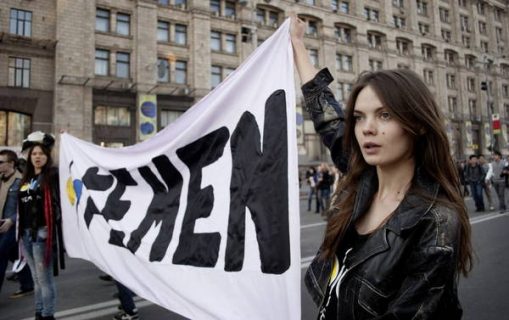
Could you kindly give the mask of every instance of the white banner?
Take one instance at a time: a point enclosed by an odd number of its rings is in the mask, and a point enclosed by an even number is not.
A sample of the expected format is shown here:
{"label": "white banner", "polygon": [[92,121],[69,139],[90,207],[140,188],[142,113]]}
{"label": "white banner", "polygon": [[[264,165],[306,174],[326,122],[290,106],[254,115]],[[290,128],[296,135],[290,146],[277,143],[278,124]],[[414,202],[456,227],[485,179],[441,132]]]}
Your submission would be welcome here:
{"label": "white banner", "polygon": [[89,260],[142,297],[191,319],[300,319],[300,241],[295,99],[293,55],[289,35],[288,19],[273,36],[262,44],[244,63],[214,90],[169,126],[151,138],[137,145],[118,149],[102,148],[64,133],[61,138],[60,161],[60,177],[65,247],[70,256]]}

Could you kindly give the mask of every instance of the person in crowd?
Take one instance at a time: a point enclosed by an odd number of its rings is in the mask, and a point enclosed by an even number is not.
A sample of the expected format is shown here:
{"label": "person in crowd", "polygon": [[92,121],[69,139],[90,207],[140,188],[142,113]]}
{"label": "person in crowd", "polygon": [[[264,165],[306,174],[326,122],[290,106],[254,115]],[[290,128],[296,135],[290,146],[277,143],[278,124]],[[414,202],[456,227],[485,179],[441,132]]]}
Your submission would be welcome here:
{"label": "person in crowd", "polygon": [[118,293],[118,298],[120,302],[119,311],[113,318],[113,320],[134,320],[139,319],[138,309],[137,309],[133,299],[134,293],[130,289],[126,287],[121,283],[115,280],[115,283],[117,287]]}
{"label": "person in crowd", "polygon": [[315,199],[316,203],[316,209],[315,213],[319,213],[320,209],[319,196],[317,188],[317,184],[318,176],[316,169],[312,166],[310,166],[306,172],[306,180],[309,188],[308,197],[308,211],[311,211],[313,198]]}
{"label": "person in crowd", "polygon": [[18,197],[19,201],[19,231],[23,244],[23,253],[30,267],[34,281],[35,301],[35,313],[36,319],[49,320],[54,319],[56,300],[56,289],[54,275],[58,274],[58,267],[64,268],[61,225],[61,218],[59,194],[59,182],[57,168],[52,167],[51,146],[41,143],[34,143],[29,149],[28,153],[26,170],[23,176]]}
{"label": "person in crowd", "polygon": [[321,163],[318,170],[319,174],[319,178],[317,186],[320,196],[320,208],[322,208],[322,216],[326,215],[329,208],[330,199],[331,187],[334,181],[333,175],[326,163]]}
{"label": "person in crowd", "polygon": [[[15,226],[17,218],[17,198],[22,176],[16,166],[18,158],[15,151],[4,149],[0,151],[0,247],[0,291],[1,289],[9,260],[14,262],[18,257],[18,243],[16,240],[16,230]],[[33,286],[34,286],[29,267],[26,264],[17,274],[17,279],[20,284],[19,290],[13,293],[9,298],[19,298],[33,293]]]}
{"label": "person in crowd", "polygon": [[458,174],[460,178],[460,183],[462,186],[462,196],[465,197],[469,196],[470,194],[467,184],[465,180],[465,161],[463,160],[459,160],[461,161],[457,161],[457,166]]}
{"label": "person in crowd", "polygon": [[477,155],[471,155],[469,158],[469,164],[465,168],[465,180],[470,186],[470,190],[475,203],[476,208],[476,212],[481,212],[485,211],[485,208],[483,196],[483,188],[482,186],[485,180],[486,174],[487,173],[479,163]]}
{"label": "person in crowd", "polygon": [[345,111],[335,99],[328,85],[334,80],[327,69],[317,71],[311,62],[303,40],[306,24],[294,15],[291,19],[291,37],[297,69],[301,79],[306,108],[323,142],[330,150],[333,162],[344,174],[330,209],[334,211],[328,221],[324,239],[316,256],[307,270],[304,282],[319,308],[318,319],[461,319],[462,312],[457,293],[458,272],[466,274],[471,270],[471,252],[470,227],[467,211],[461,195],[459,177],[451,156],[443,116],[431,93],[420,77],[408,69],[384,70],[362,74],[353,87]]}
{"label": "person in crowd", "polygon": [[491,182],[493,174],[491,163],[486,159],[484,155],[480,154],[482,155],[479,155],[479,164],[482,168],[484,173],[485,171],[486,173],[483,183],[481,184],[488,203],[489,210],[491,211],[495,210],[494,206],[493,205],[492,188],[492,184]]}
{"label": "person in crowd", "polygon": [[497,195],[499,202],[499,209],[501,213],[506,212],[505,189],[505,179],[509,174],[509,168],[507,167],[502,159],[501,153],[496,149],[493,154],[494,160],[491,164],[492,170],[492,176],[493,186]]}

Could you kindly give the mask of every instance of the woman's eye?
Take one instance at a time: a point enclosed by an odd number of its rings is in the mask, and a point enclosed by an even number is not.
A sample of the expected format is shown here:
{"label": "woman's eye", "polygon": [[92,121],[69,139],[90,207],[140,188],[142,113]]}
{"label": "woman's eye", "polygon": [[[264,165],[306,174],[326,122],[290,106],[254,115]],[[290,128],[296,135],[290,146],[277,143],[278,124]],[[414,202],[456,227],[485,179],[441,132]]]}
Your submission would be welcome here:
{"label": "woman's eye", "polygon": [[390,113],[385,111],[386,112],[381,112],[380,117],[380,118],[384,120],[388,120],[391,119],[391,115]]}
{"label": "woman's eye", "polygon": [[353,116],[354,122],[357,122],[361,120],[361,116],[359,115],[355,115]]}

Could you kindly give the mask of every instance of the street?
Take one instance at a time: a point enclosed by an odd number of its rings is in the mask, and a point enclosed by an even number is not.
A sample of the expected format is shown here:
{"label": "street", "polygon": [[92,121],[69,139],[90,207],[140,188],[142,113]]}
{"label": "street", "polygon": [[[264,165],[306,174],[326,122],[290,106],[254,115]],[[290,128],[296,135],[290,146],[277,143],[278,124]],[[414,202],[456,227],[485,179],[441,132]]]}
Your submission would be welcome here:
{"label": "street", "polygon": [[[466,199],[471,219],[473,243],[476,257],[473,271],[467,279],[461,277],[459,289],[460,300],[464,309],[464,320],[493,320],[506,319],[509,312],[509,306],[506,302],[509,291],[509,245],[507,233],[509,229],[509,213],[499,214],[498,211],[478,213],[474,213],[472,199]],[[103,320],[110,319],[117,311],[118,300],[111,295],[117,290],[112,282],[104,282],[97,277],[102,273],[90,263],[82,260],[67,258],[67,268],[57,278],[58,297],[56,318],[62,320],[96,319]],[[301,199],[301,269],[303,278],[306,268],[320,243],[325,226],[324,220],[318,215],[307,211],[307,202]],[[33,295],[16,299],[8,299],[9,295],[17,290],[17,283],[5,280],[0,297],[0,320],[33,319]],[[187,319],[137,297],[136,302],[139,309],[140,319]],[[301,281],[302,319],[316,319],[316,309]]]}

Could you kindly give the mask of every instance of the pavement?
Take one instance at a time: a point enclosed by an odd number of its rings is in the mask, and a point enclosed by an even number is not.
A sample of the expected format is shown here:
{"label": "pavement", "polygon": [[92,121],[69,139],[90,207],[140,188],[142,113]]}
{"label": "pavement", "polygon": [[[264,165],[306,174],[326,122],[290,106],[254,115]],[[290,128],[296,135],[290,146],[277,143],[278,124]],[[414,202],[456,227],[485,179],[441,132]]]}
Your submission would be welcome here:
{"label": "pavement", "polygon": [[[476,212],[472,198],[468,197],[464,199],[468,209],[472,226],[474,248],[476,253],[476,262],[474,270],[468,278],[460,280],[459,295],[465,311],[464,320],[492,320],[508,319],[509,307],[506,300],[509,295],[509,243],[507,233],[509,226],[509,214],[496,211]],[[67,258],[67,267],[57,279],[58,297],[56,318],[62,320],[83,320],[90,319],[103,320],[110,319],[117,311],[118,300],[111,295],[116,291],[113,283],[103,281],[98,278],[102,273],[89,262],[78,259]],[[321,216],[307,210],[306,193],[304,189],[300,203],[301,233],[301,264],[302,278],[323,237],[325,222]],[[17,283],[5,280],[0,296],[0,320],[24,320],[33,319],[33,295],[16,299],[8,299],[9,295],[17,290]],[[140,311],[140,319],[165,319],[180,320],[186,318],[139,298],[135,298],[136,303]],[[316,309],[301,281],[301,297],[302,319],[316,319]],[[495,193],[493,206],[498,207]]]}

